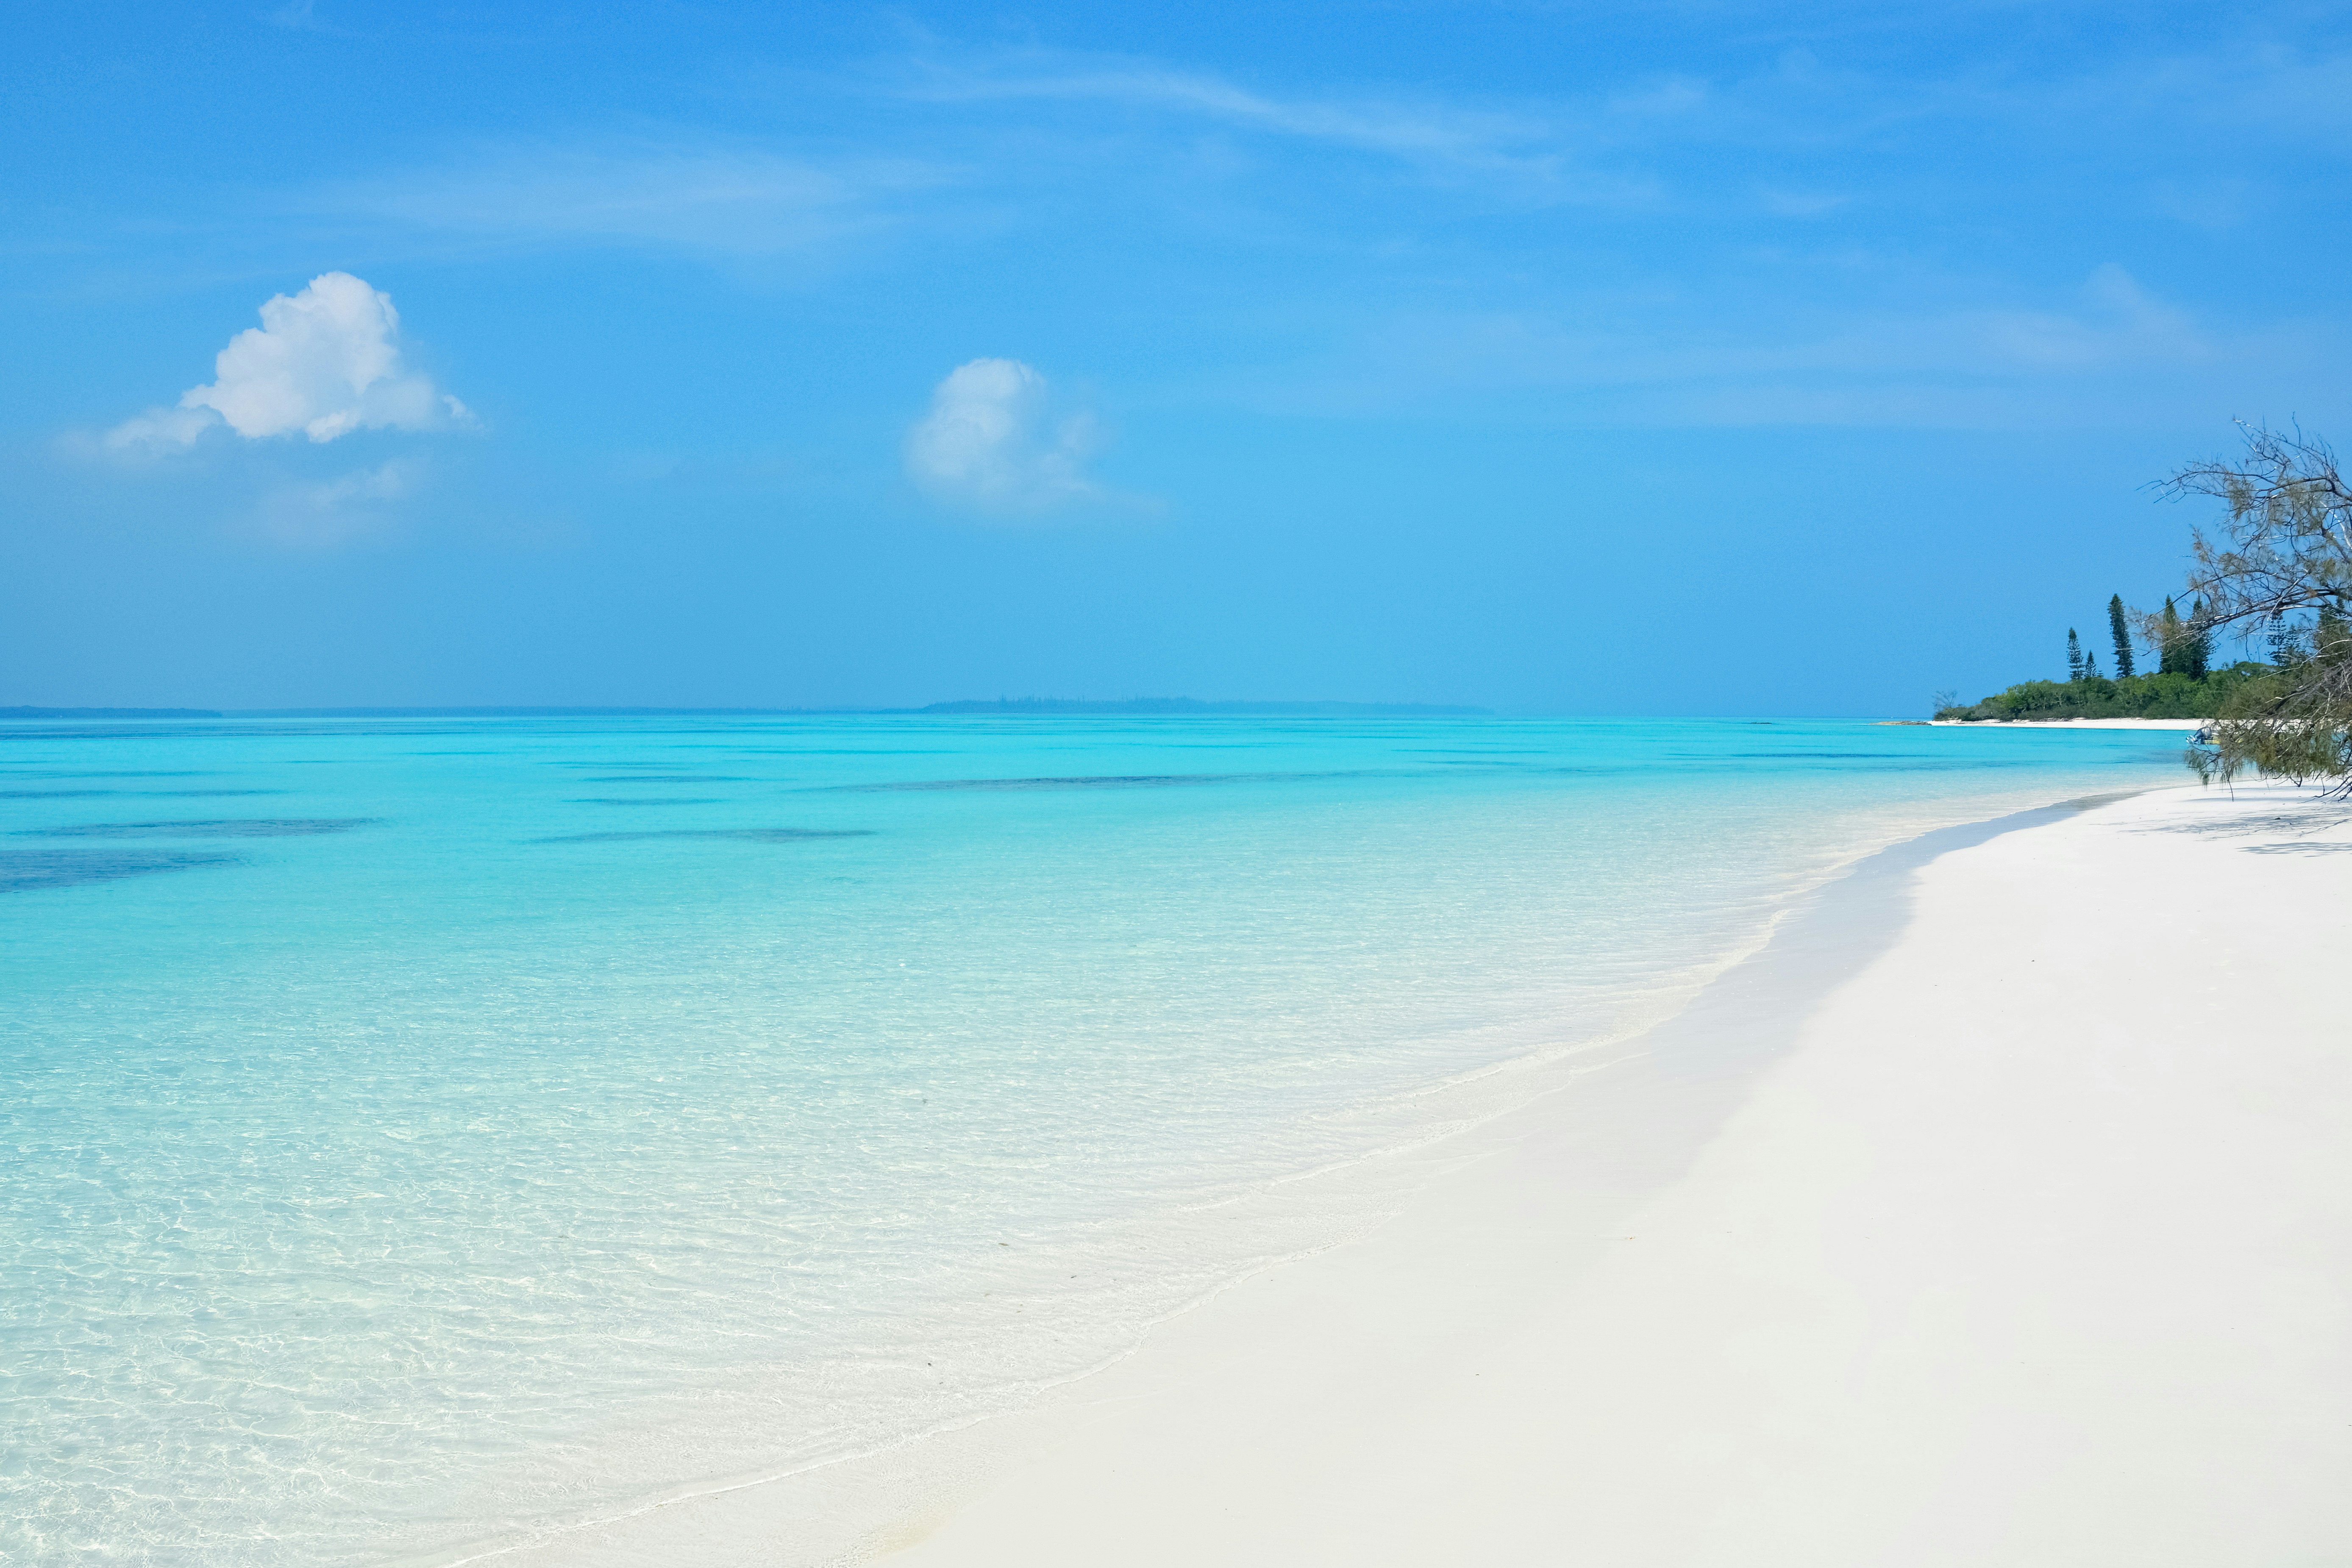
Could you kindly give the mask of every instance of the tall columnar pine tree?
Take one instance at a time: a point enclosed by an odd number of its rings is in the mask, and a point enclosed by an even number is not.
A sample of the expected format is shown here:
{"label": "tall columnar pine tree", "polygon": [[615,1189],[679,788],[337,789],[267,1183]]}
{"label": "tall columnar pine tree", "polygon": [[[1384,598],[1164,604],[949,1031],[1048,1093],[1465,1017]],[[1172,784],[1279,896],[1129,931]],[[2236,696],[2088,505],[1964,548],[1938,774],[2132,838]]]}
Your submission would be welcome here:
{"label": "tall columnar pine tree", "polygon": [[2084,649],[2083,662],[2083,678],[2087,680],[2095,680],[2100,679],[2100,672],[2098,668],[2095,650]]}
{"label": "tall columnar pine tree", "polygon": [[2079,682],[2084,677],[2084,655],[2076,630],[2070,627],[2067,634],[2067,661],[2070,681]]}
{"label": "tall columnar pine tree", "polygon": [[2308,656],[2301,637],[2301,628],[2282,615],[2274,614],[2269,619],[2266,637],[2271,663],[2275,668],[2283,669]]}
{"label": "tall columnar pine tree", "polygon": [[2194,602],[2188,625],[2187,671],[2193,679],[2204,679],[2210,667],[2212,638],[2212,628],[2203,603],[2200,599]]}
{"label": "tall columnar pine tree", "polygon": [[2172,598],[2168,596],[2159,617],[2159,674],[2186,673],[2189,661],[2189,652],[2182,622]]}
{"label": "tall columnar pine tree", "polygon": [[2111,597],[2108,608],[2108,616],[2116,658],[2117,679],[2130,679],[2136,671],[2124,605],[2119,594]]}

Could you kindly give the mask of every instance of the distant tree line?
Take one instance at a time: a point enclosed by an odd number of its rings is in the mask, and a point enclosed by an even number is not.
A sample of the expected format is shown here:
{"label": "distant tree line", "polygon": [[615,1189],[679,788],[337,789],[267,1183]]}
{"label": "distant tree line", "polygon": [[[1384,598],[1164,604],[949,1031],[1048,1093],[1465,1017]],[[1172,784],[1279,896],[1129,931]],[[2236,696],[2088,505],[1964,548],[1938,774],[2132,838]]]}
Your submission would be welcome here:
{"label": "distant tree line", "polygon": [[[2024,681],[1974,704],[1944,706],[1937,718],[1968,721],[2000,720],[2055,721],[2079,718],[2209,719],[2221,717],[2228,694],[2273,670],[2269,664],[2245,660],[2217,668],[2213,663],[2213,623],[2201,600],[2194,600],[2186,617],[2170,597],[2154,616],[2137,616],[2116,594],[2105,607],[2116,676],[2102,674],[2097,650],[2085,646],[2076,628],[2067,628],[2066,640],[2067,680],[2044,679]],[[2138,675],[2134,626],[2144,621],[2148,628],[2145,642],[2158,664],[2153,674]]]}
{"label": "distant tree line", "polygon": [[[1972,705],[1938,705],[1942,719],[2053,721],[2078,718],[2211,719],[2189,748],[2187,761],[2208,782],[2253,770],[2295,779],[2329,778],[2352,794],[2352,497],[2331,448],[2316,438],[2246,426],[2246,452],[2240,459],[2190,465],[2165,482],[2168,496],[2219,499],[2228,513],[2213,532],[2194,529],[2186,616],[2170,596],[2158,612],[2134,611],[2115,595],[2106,608],[2116,675],[2107,678],[2074,627],[2066,633],[2068,679],[2021,682]],[[2268,658],[2215,665],[2214,645],[2221,636],[2262,646]],[[2156,672],[2138,675],[2136,647],[2156,657]]]}
{"label": "distant tree line", "polygon": [[2210,631],[2202,642],[2189,630],[2195,615],[2185,620],[2170,606],[2167,607],[2182,632],[2172,645],[2158,645],[2158,670],[2147,676],[2134,673],[2137,662],[2128,644],[2118,646],[2114,679],[2101,673],[2095,651],[2084,648],[2074,629],[2067,633],[2068,678],[2064,680],[2039,679],[2021,682],[1973,704],[1942,706],[1935,716],[1947,720],[2058,721],[2101,718],[2209,719],[2221,717],[2229,695],[2250,681],[2273,673],[2270,664],[2244,660],[2218,668],[2212,667]]}

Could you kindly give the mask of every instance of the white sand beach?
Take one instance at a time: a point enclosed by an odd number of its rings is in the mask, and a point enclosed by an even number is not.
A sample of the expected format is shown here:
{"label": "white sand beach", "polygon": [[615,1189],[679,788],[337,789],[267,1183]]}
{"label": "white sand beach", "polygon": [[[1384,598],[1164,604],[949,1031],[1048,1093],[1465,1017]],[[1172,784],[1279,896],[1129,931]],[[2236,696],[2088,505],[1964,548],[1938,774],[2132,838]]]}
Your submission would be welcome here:
{"label": "white sand beach", "polygon": [[2189,1568],[2352,1563],[2352,1047],[2338,990],[2352,925],[2352,805],[2271,784],[2227,793],[2179,787],[1940,832],[1862,862],[1675,1018],[1541,1100],[1416,1153],[1418,1194],[1370,1237],[1257,1274],[1162,1326],[1131,1357],[1055,1392],[1029,1415],[971,1426],[859,1462],[728,1486],[491,1555],[513,1565],[802,1563],[812,1539],[858,1542],[824,1561],[906,1568],[1559,1563],[1610,1568]]}
{"label": "white sand beach", "polygon": [[2037,822],[1845,889],[1622,1062],[1463,1139],[1410,1210],[1373,1237],[1252,1279],[1164,1329],[1133,1358],[1072,1388],[1027,1431],[1015,1458],[873,1539],[866,1554],[908,1568],[1125,1564],[2012,1565],[2311,1564],[2352,1562],[2352,1056],[2339,988],[2352,928],[2352,809],[2269,784],[2226,794],[2171,789]]}

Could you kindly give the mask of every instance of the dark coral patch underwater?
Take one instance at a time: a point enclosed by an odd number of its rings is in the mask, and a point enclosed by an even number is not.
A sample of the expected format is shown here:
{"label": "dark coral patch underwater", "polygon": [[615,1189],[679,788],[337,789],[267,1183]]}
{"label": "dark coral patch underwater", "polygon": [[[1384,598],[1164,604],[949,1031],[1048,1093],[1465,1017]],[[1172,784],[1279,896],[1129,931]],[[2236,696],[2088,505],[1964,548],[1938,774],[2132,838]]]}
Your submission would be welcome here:
{"label": "dark coral patch underwater", "polygon": [[794,828],[737,828],[730,829],[686,829],[603,832],[550,837],[530,841],[543,844],[614,842],[664,838],[710,838],[776,843],[873,836],[873,830],[819,830]]}
{"label": "dark coral patch underwater", "polygon": [[218,854],[160,852],[6,851],[0,851],[0,892],[66,887],[208,866],[240,864],[236,857]]}
{"label": "dark coral patch underwater", "polygon": [[381,818],[357,817],[352,818],[228,819],[87,824],[18,830],[18,836],[83,837],[264,837],[305,836],[342,832],[380,822]]}

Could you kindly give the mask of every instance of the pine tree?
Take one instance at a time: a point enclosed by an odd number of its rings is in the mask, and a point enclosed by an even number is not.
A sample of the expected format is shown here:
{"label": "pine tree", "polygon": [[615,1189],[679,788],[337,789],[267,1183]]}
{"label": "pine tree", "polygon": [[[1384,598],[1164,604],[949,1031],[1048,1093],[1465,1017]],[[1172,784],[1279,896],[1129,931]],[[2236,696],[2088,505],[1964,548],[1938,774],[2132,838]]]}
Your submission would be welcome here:
{"label": "pine tree", "polygon": [[2085,680],[2095,680],[2101,679],[2095,650],[2086,649],[2084,654],[2083,664],[2083,676]]}
{"label": "pine tree", "polygon": [[2327,659],[2340,663],[2352,652],[2352,626],[2347,626],[2347,617],[2333,605],[2322,605],[2318,609],[2316,621],[2312,633],[2311,653],[2313,658]]}
{"label": "pine tree", "polygon": [[2211,628],[2201,599],[2193,602],[2188,625],[2187,671],[2193,679],[2201,679],[2205,678],[2210,662],[2211,642]]}
{"label": "pine tree", "polygon": [[2134,675],[2135,666],[2124,605],[2118,594],[2110,599],[2108,616],[2116,656],[2117,679],[2129,679]]}
{"label": "pine tree", "polygon": [[2159,674],[2185,673],[2189,657],[2181,620],[2172,598],[2168,595],[2159,620]]}
{"label": "pine tree", "polygon": [[2070,681],[2079,682],[2083,678],[2083,653],[2076,629],[2070,627],[2067,634],[2067,662]]}
{"label": "pine tree", "polygon": [[2281,615],[2273,614],[2269,619],[2267,640],[2271,664],[2282,669],[2305,657],[2299,628]]}

